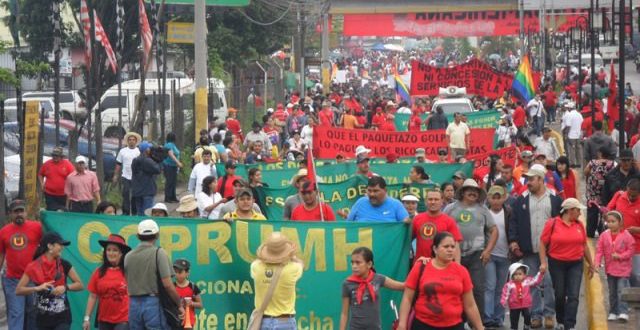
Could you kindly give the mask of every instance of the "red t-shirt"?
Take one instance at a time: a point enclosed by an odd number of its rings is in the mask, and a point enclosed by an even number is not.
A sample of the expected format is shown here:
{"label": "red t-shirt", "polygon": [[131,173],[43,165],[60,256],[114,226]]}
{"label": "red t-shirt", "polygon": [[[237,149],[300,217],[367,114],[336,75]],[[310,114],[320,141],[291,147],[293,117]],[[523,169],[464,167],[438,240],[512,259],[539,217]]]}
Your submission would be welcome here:
{"label": "red t-shirt", "polygon": [[26,220],[23,224],[19,226],[13,223],[8,224],[0,230],[0,253],[4,254],[7,268],[7,278],[20,279],[22,276],[28,263],[32,261],[36,249],[42,237],[42,226],[40,222],[30,220]]}
{"label": "red t-shirt", "polygon": [[462,322],[463,305],[463,294],[472,290],[473,287],[469,273],[464,267],[457,263],[453,262],[449,263],[445,269],[438,269],[433,266],[433,261],[425,265],[422,277],[418,279],[420,273],[421,263],[415,263],[405,282],[406,287],[415,290],[418,297],[415,306],[416,318],[423,323],[433,327],[450,327],[458,324]]}
{"label": "red t-shirt", "polygon": [[452,234],[455,240],[459,242],[463,240],[456,221],[446,214],[442,213],[435,217],[430,216],[428,212],[424,212],[415,216],[412,222],[412,231],[413,235],[416,239],[416,250],[415,257],[416,261],[420,257],[432,257],[431,251],[433,242],[433,239],[438,232],[446,231]]}
{"label": "red t-shirt", "polygon": [[321,203],[311,210],[307,210],[304,206],[304,202],[295,208],[292,212],[290,220],[295,221],[320,221],[321,217],[320,209],[319,205],[322,205],[323,216],[325,221],[336,221],[335,215],[332,209],[326,203]]}
{"label": "red t-shirt", "polygon": [[587,238],[584,226],[580,221],[575,221],[568,225],[564,223],[560,217],[556,217],[547,221],[541,235],[541,241],[548,246],[548,255],[556,260],[565,261],[574,261],[581,260],[584,256],[584,245]]}
{"label": "red t-shirt", "polygon": [[99,268],[95,270],[90,279],[87,287],[88,291],[96,295],[99,299],[98,312],[97,316],[99,321],[111,323],[122,323],[128,321],[129,298],[127,290],[127,283],[123,272],[118,268],[108,268],[103,277],[99,278]]}
{"label": "red t-shirt", "polygon": [[394,121],[388,120],[381,125],[379,129],[382,131],[384,131],[395,132],[396,130]]}
{"label": "red t-shirt", "polygon": [[565,179],[564,177],[561,181],[564,189],[564,197],[567,198],[577,198],[576,180],[575,175],[573,172],[573,170],[569,170],[569,173]]}
{"label": "red t-shirt", "polygon": [[[235,190],[233,186],[233,182],[238,179],[242,179],[242,177],[238,176],[227,176],[225,175],[217,181],[216,187],[216,191],[220,193],[221,194],[223,198],[227,198],[232,197],[234,196]],[[222,184],[224,180],[225,182],[225,187],[224,192],[222,192]],[[227,177],[226,182],[225,177]]]}
{"label": "red t-shirt", "polygon": [[238,135],[239,134],[241,130],[241,126],[239,121],[236,119],[233,118],[229,118],[226,120],[227,128],[236,135]]}
{"label": "red t-shirt", "polygon": [[422,121],[419,115],[411,115],[408,125],[408,131],[421,131],[421,127]]}
{"label": "red t-shirt", "polygon": [[373,116],[372,121],[372,126],[378,127],[379,128],[383,125],[386,120],[386,117],[384,113],[377,113]]}
{"label": "red t-shirt", "polygon": [[[200,289],[194,284],[190,282],[187,286],[181,287],[176,283],[174,283],[176,290],[178,294],[181,298],[193,298],[200,295]],[[192,307],[189,312],[189,317],[192,325],[195,327],[196,325],[195,311]]]}
{"label": "red t-shirt", "polygon": [[556,102],[556,96],[555,92],[551,91],[547,91],[543,94],[544,98],[544,106],[547,107],[551,107],[555,106]]}
{"label": "red t-shirt", "polygon": [[521,106],[518,106],[515,110],[513,116],[512,115],[513,124],[518,128],[522,127],[525,125],[526,119],[526,114],[524,110]]}
{"label": "red t-shirt", "polygon": [[55,196],[64,196],[65,181],[68,175],[69,175],[76,170],[70,161],[66,159],[63,159],[56,163],[52,160],[48,160],[42,165],[38,174],[45,178],[44,185],[45,193]]}
{"label": "red t-shirt", "polygon": [[[629,200],[628,195],[626,191],[618,191],[612,198],[607,207],[610,210],[616,210],[622,214],[624,220],[623,225],[624,229],[628,229],[630,227],[640,226],[640,198],[638,198],[633,202]],[[632,235],[636,242],[635,254],[640,254],[640,234],[634,233]]]}
{"label": "red t-shirt", "polygon": [[332,111],[330,110],[321,110],[318,116],[321,125],[329,127],[333,126],[334,119],[334,115]]}

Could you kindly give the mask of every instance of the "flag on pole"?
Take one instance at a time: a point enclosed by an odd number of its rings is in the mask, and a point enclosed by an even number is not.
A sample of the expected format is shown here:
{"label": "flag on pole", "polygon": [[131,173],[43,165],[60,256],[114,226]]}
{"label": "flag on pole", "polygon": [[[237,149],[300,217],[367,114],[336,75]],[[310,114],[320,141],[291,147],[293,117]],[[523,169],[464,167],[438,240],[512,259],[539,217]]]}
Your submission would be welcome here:
{"label": "flag on pole", "polygon": [[613,129],[613,124],[620,119],[620,112],[619,112],[617,83],[616,79],[617,79],[614,67],[613,61],[611,62],[610,73],[609,90],[609,94],[607,102],[607,112],[610,131]]}
{"label": "flag on pole", "polygon": [[82,26],[85,43],[85,65],[90,68],[92,55],[91,42],[91,25],[90,21],[88,8],[85,0],[81,0],[80,14],[80,18]]}
{"label": "flag on pole", "polygon": [[105,50],[109,63],[113,72],[116,73],[118,65],[117,64],[117,59],[115,54],[112,48],[107,35],[98,16],[96,11],[94,10],[93,15],[94,13],[95,29],[95,40],[101,44]]}
{"label": "flag on pole", "polygon": [[317,184],[315,166],[315,165],[311,148],[309,148],[307,152],[307,175],[309,182],[311,182],[315,187]]}
{"label": "flag on pole", "polygon": [[410,105],[411,105],[411,99],[409,89],[407,85],[403,82],[400,76],[396,73],[394,75],[395,83],[396,95],[400,97],[398,98],[405,101]]}
{"label": "flag on pole", "polygon": [[117,0],[116,5],[116,51],[119,58],[121,58],[124,47],[124,11],[123,0]]}
{"label": "flag on pole", "polygon": [[139,0],[139,19],[141,38],[144,53],[143,57],[144,61],[144,67],[145,71],[149,62],[148,55],[149,57],[151,51],[153,38],[151,30],[148,19],[146,13],[144,2],[143,0]]}
{"label": "flag on pole", "polygon": [[512,86],[512,90],[515,96],[523,100],[525,104],[535,97],[535,86],[530,60],[528,55],[523,55],[522,60],[517,72],[513,80]]}

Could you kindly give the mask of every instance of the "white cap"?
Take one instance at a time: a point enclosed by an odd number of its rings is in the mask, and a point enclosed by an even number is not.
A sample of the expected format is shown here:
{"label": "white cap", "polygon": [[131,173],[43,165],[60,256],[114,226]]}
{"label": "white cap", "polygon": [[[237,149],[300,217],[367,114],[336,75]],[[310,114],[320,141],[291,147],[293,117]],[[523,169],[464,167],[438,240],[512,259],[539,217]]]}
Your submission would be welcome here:
{"label": "white cap", "polygon": [[286,107],[288,108],[292,108],[295,106],[291,103],[288,103]]}
{"label": "white cap", "polygon": [[86,164],[87,164],[87,158],[81,155],[78,155],[75,159],[75,163],[79,163],[82,162]]}
{"label": "white cap", "polygon": [[157,224],[154,220],[150,219],[146,219],[146,220],[141,221],[138,226],[138,234],[141,235],[154,235],[158,233],[159,232],[159,228]]}
{"label": "white cap", "polygon": [[273,113],[274,111],[274,109],[272,108],[268,108],[267,111],[267,113]]}
{"label": "white cap", "polygon": [[360,145],[356,148],[355,153],[355,155],[356,157],[363,153],[367,153],[371,152],[371,149],[367,149],[365,146],[361,145]]}
{"label": "white cap", "polygon": [[401,200],[403,202],[419,202],[419,198],[412,194],[407,194],[403,196]]}

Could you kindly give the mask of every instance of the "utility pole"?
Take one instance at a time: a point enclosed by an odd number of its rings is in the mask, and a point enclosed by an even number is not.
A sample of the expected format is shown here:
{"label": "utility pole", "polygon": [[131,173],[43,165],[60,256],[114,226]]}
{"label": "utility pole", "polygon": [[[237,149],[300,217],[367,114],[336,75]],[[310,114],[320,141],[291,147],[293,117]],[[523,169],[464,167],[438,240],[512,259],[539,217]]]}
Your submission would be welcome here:
{"label": "utility pole", "polygon": [[625,132],[624,128],[625,124],[625,97],[624,93],[625,83],[625,20],[624,16],[625,14],[625,0],[620,0],[619,3],[619,54],[619,72],[618,91],[619,121],[619,148],[620,152],[625,149]]}
{"label": "utility pole", "polygon": [[208,125],[207,120],[208,120],[207,75],[207,63],[206,58],[207,54],[206,35],[207,31],[206,22],[206,9],[205,0],[195,0],[195,6],[194,10],[195,14],[194,20],[195,30],[195,84],[196,88],[195,99],[195,109],[194,124],[196,144],[198,143],[200,129],[207,129]]}
{"label": "utility pole", "polygon": [[326,12],[325,10],[322,15],[322,34],[321,63],[322,73],[321,71],[323,90],[324,95],[329,92],[331,76],[330,73],[331,68],[331,64],[329,60],[329,28],[330,24],[329,20],[328,7]]}
{"label": "utility pole", "polygon": [[306,95],[305,78],[305,53],[304,46],[305,24],[305,19],[303,9],[303,0],[300,0],[298,3],[297,13],[298,27],[298,36],[299,40],[298,44],[299,64],[300,86],[300,95],[302,99]]}
{"label": "utility pole", "polygon": [[595,121],[595,98],[596,100],[595,91],[596,76],[595,69],[595,24],[594,19],[596,15],[595,14],[594,0],[590,0],[589,19],[590,36],[591,56],[590,62],[591,70],[590,84],[591,86],[591,115],[592,121]]}
{"label": "utility pole", "polygon": [[524,20],[524,0],[520,0],[519,3],[519,13],[520,33],[520,57],[524,56],[525,52],[525,44],[524,37],[525,39]]}

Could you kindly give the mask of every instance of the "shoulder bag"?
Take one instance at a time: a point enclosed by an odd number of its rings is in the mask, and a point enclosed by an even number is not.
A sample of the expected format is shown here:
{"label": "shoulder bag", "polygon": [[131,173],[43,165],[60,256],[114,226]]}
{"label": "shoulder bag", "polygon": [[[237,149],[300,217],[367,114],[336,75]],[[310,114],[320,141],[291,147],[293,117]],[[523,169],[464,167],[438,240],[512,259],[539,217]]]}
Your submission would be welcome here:
{"label": "shoulder bag", "polygon": [[158,252],[160,248],[157,248],[155,257],[156,265],[156,276],[158,291],[158,296],[163,313],[164,313],[167,324],[170,329],[183,329],[182,321],[179,316],[180,314],[179,307],[173,300],[169,295],[162,282],[159,271],[158,266]]}
{"label": "shoulder bag", "polygon": [[410,311],[408,316],[407,323],[407,329],[412,329],[412,325],[416,317],[415,306],[420,293],[420,284],[421,278],[423,275],[426,265],[425,263],[421,263],[420,268],[419,275],[416,282],[416,287]]}
{"label": "shoulder bag", "polygon": [[283,268],[282,266],[278,266],[275,271],[271,282],[265,296],[263,301],[260,307],[252,311],[247,327],[248,330],[258,330],[260,329],[264,313],[268,305],[272,298],[279,279],[282,272]]}

